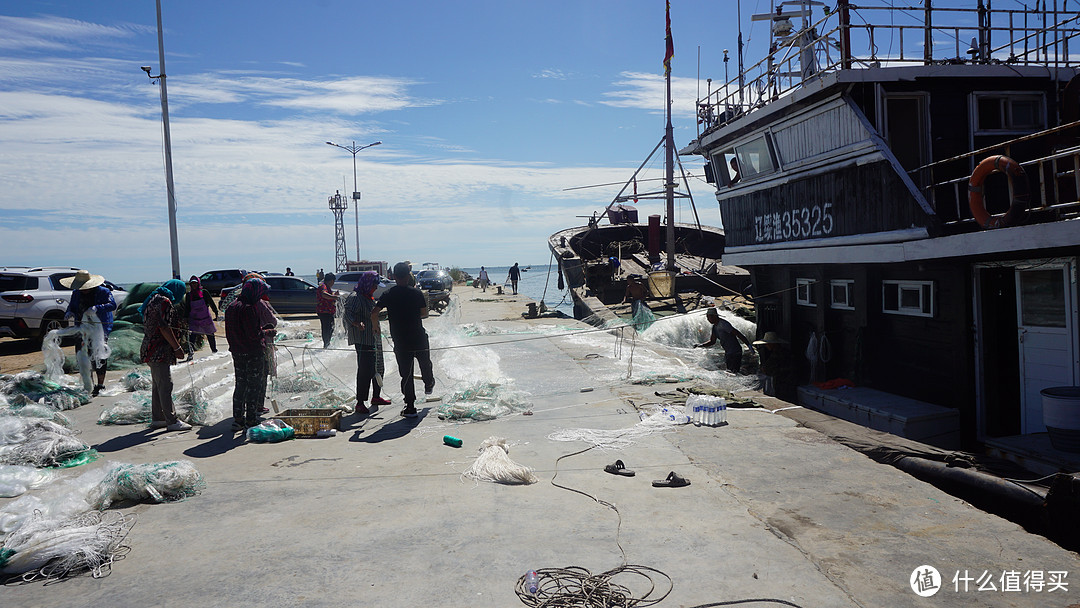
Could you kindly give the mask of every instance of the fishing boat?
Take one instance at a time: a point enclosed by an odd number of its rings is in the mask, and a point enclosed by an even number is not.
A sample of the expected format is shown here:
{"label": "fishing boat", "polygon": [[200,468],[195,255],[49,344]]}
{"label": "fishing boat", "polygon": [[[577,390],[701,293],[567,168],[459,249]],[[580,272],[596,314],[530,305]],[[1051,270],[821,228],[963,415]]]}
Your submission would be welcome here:
{"label": "fishing boat", "polygon": [[[919,9],[894,7],[891,2],[833,3],[800,0],[775,3],[769,13],[751,17],[769,24],[771,43],[761,60],[744,70],[740,33],[738,75],[697,101],[701,134],[679,154],[704,156],[726,228],[725,261],[749,269],[760,334],[771,330],[789,342],[799,364],[799,402],[877,428],[944,447],[979,447],[1035,465],[1038,455],[1080,449],[1080,403],[1067,415],[1044,410],[1045,389],[1080,385],[1076,270],[1080,253],[1080,69],[1078,13],[1053,1],[1006,9],[988,1],[926,2]],[[856,385],[842,393],[811,384],[826,381]]]}
{"label": "fishing boat", "polygon": [[[694,208],[687,175],[679,163],[680,181],[675,180],[676,155],[671,118],[671,94],[670,61],[673,55],[669,20],[665,58],[666,104],[666,126],[664,136],[604,210],[598,214],[594,212],[586,225],[564,229],[550,236],[548,243],[559,270],[560,290],[565,285],[572,297],[575,317],[600,325],[629,320],[633,315],[631,303],[627,302],[627,282],[641,280],[647,287],[645,303],[655,317],[684,312],[713,302],[707,297],[739,295],[748,288],[749,274],[740,268],[723,265],[725,238],[723,229],[701,223]],[[637,193],[638,176],[660,149],[664,152],[663,188],[654,192]],[[640,223],[637,208],[628,203],[643,200],[666,200],[665,215],[653,214]],[[675,199],[687,199],[693,211],[694,223],[680,223],[675,220]]]}

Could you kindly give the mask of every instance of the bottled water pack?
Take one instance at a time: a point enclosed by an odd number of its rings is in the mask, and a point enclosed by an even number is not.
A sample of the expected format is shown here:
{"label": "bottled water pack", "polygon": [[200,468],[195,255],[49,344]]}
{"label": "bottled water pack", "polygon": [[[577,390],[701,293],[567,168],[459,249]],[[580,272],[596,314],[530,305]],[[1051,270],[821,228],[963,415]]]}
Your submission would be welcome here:
{"label": "bottled water pack", "polygon": [[686,409],[692,412],[691,419],[694,425],[716,427],[726,425],[726,402],[725,398],[708,395],[692,394],[687,398]]}

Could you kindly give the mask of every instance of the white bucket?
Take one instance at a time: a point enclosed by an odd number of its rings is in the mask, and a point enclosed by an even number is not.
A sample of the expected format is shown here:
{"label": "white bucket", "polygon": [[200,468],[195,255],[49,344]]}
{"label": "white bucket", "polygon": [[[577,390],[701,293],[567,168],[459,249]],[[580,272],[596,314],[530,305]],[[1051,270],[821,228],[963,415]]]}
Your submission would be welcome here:
{"label": "white bucket", "polygon": [[1043,421],[1047,429],[1052,446],[1058,450],[1072,452],[1080,452],[1080,385],[1069,387],[1052,387],[1041,390],[1043,411]]}

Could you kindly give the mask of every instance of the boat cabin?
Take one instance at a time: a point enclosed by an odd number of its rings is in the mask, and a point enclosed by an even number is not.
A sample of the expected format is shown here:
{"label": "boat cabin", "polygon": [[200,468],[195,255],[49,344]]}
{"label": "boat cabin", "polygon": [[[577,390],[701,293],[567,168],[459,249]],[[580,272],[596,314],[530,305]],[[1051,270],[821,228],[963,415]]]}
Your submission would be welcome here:
{"label": "boat cabin", "polygon": [[[724,262],[750,270],[760,335],[773,330],[788,340],[801,365],[800,401],[837,415],[944,447],[1005,445],[1015,436],[1045,443],[1041,389],[1080,385],[1076,266],[1080,257],[1080,59],[1077,12],[991,10],[984,6],[917,11],[859,5],[861,20],[856,24],[846,1],[829,13],[798,1],[799,10],[774,12],[772,53],[698,103],[702,134],[679,153],[701,155],[713,180],[726,234]],[[851,394],[815,386],[815,382],[850,380],[860,391]],[[801,26],[776,27],[777,22],[801,19]]]}

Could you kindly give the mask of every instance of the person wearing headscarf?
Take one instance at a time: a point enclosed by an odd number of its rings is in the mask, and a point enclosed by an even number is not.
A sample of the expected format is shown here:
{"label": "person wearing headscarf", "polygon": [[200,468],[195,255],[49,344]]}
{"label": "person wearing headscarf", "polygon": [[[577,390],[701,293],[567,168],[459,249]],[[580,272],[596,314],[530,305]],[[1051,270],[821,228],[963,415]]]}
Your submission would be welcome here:
{"label": "person wearing headscarf", "polygon": [[[381,405],[388,405],[392,402],[381,397],[382,378],[384,370],[384,364],[379,327],[371,318],[375,305],[373,294],[379,283],[378,274],[372,270],[361,274],[356,286],[343,305],[343,324],[346,331],[348,343],[354,346],[357,354],[356,394],[357,404],[357,413],[363,416],[375,412]],[[364,405],[370,388],[372,396],[370,408]]]}
{"label": "person wearing headscarf", "polygon": [[[92,274],[85,270],[80,270],[74,276],[60,279],[61,286],[73,289],[64,318],[73,318],[75,326],[80,326],[85,313],[92,309],[102,325],[104,345],[93,345],[89,350],[91,369],[96,373],[97,381],[92,390],[92,396],[96,396],[103,390],[107,365],[107,341],[113,325],[113,312],[118,307],[110,289],[104,285],[104,277]],[[76,342],[76,352],[83,347],[81,335]],[[95,352],[106,357],[95,357]]]}
{"label": "person wearing headscarf", "polygon": [[267,345],[272,343],[275,332],[273,325],[261,322],[259,309],[264,297],[268,297],[268,286],[262,279],[253,278],[245,281],[236,300],[225,309],[225,322],[226,336],[234,365],[235,383],[233,398],[233,418],[232,431],[238,432],[259,424],[258,416],[262,409],[266,391],[268,362],[266,355]]}
{"label": "person wearing headscarf", "polygon": [[335,273],[327,273],[320,284],[316,294],[316,313],[320,320],[322,337],[324,348],[328,348],[333,335],[337,299],[339,292],[333,289],[336,278]]}
{"label": "person wearing headscarf", "polygon": [[171,431],[189,430],[191,426],[177,418],[172,398],[173,383],[170,369],[185,353],[174,331],[177,323],[174,305],[182,300],[186,292],[186,285],[180,280],[172,279],[155,289],[140,306],[139,311],[144,320],[144,335],[140,351],[141,358],[150,368],[152,384],[152,417],[151,428],[166,428]]}
{"label": "person wearing headscarf", "polygon": [[[183,300],[183,309],[185,316],[188,320],[188,329],[191,334],[205,335],[212,353],[216,353],[216,333],[217,329],[213,319],[219,315],[218,310],[209,291],[202,288],[200,279],[196,276],[192,276],[188,282],[189,289]],[[193,358],[193,349],[189,341],[188,359]]]}

